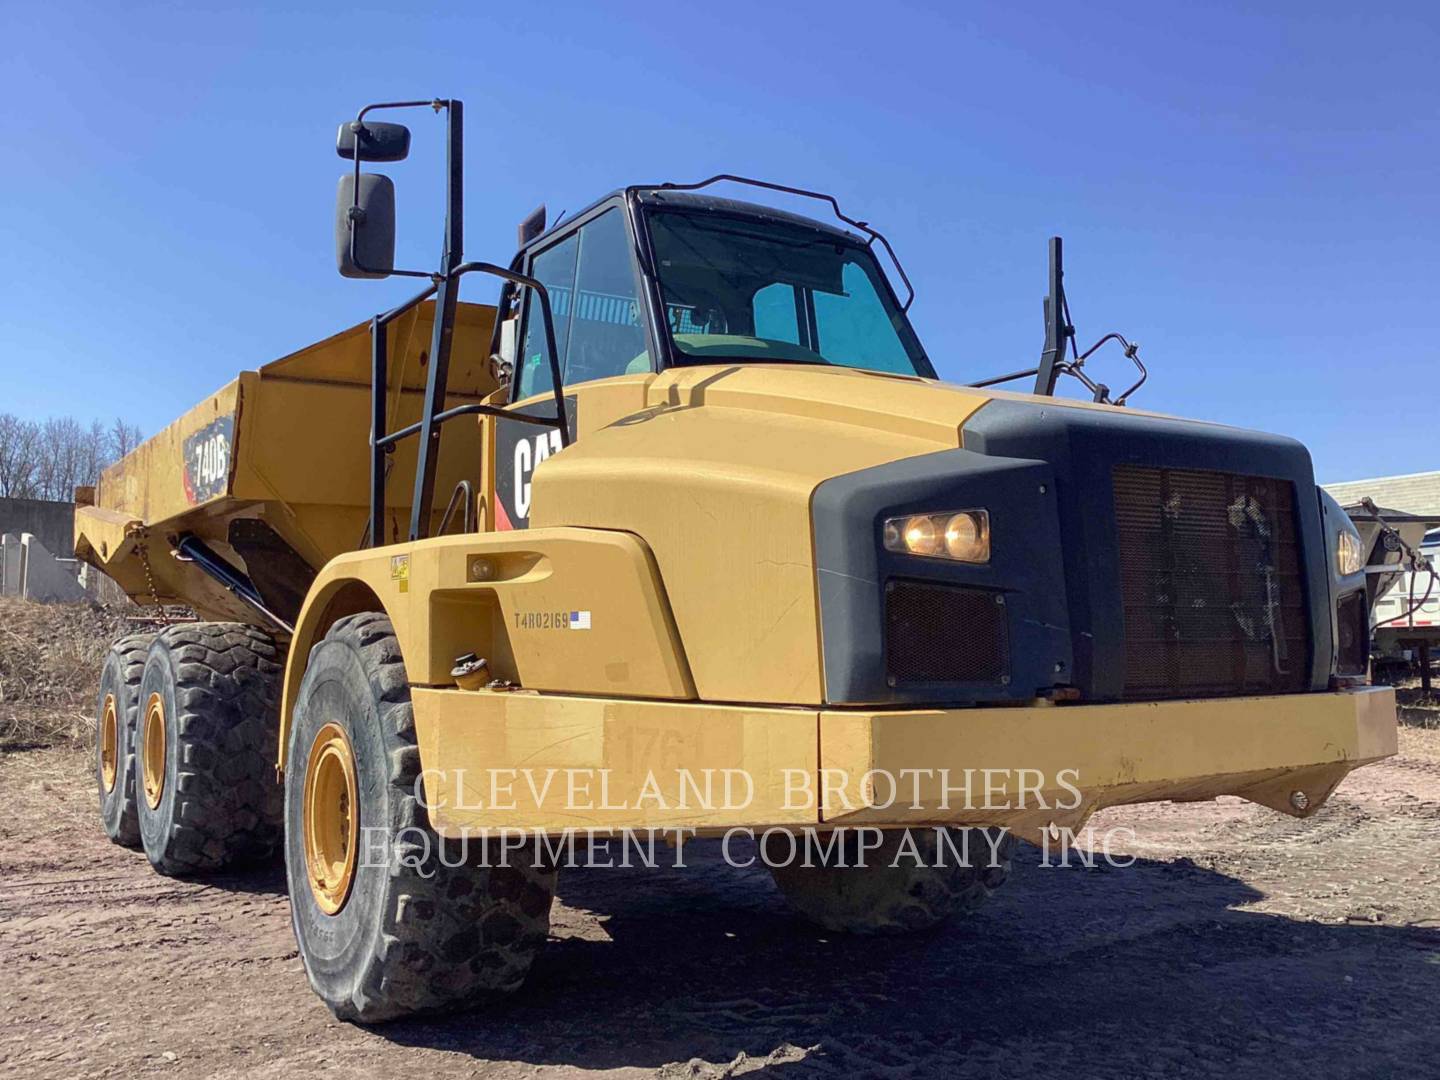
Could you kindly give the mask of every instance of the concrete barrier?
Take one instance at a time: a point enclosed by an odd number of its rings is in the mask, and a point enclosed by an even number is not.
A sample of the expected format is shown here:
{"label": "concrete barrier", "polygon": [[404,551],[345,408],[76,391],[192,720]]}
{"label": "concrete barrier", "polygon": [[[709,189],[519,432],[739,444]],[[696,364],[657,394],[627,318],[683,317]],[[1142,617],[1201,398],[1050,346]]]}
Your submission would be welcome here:
{"label": "concrete barrier", "polygon": [[88,601],[91,597],[77,579],[80,563],[75,559],[60,559],[51,554],[41,541],[30,533],[24,533],[20,538],[19,581],[18,596],[41,603]]}
{"label": "concrete barrier", "polygon": [[67,558],[73,555],[73,530],[74,506],[73,502],[28,499],[0,498],[0,533],[9,533],[18,537],[26,533],[34,535],[45,545],[46,549],[58,557]]}
{"label": "concrete barrier", "polygon": [[[0,596],[24,597],[42,602],[62,602],[86,600],[108,606],[131,606],[131,602],[121,587],[102,572],[76,559],[54,557],[39,538],[27,534],[17,535],[7,533],[0,536]],[[29,569],[32,556],[38,569],[32,576]]]}
{"label": "concrete barrier", "polygon": [[0,537],[0,596],[18,596],[21,578],[20,567],[22,552],[19,536],[7,533]]}

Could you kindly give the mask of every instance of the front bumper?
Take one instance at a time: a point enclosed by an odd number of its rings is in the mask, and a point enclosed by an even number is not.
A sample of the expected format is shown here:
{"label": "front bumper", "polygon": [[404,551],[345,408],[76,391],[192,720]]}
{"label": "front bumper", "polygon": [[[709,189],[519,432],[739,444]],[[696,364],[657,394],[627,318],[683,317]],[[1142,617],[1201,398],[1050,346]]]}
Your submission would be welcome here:
{"label": "front bumper", "polygon": [[1388,688],[1281,696],[1144,703],[890,711],[813,710],[411,687],[430,823],[444,836],[459,836],[474,830],[691,829],[711,836],[731,828],[944,825],[1005,826],[1033,840],[1052,827],[1078,829],[1095,810],[1117,804],[1237,795],[1300,817],[1314,812],[1349,771],[1397,752],[1394,693]]}
{"label": "front bumper", "polygon": [[[1349,691],[1265,697],[1096,705],[858,713],[831,711],[820,713],[819,764],[833,782],[820,810],[826,826],[944,823],[1004,826],[1033,840],[1053,829],[1079,829],[1095,810],[1114,805],[1161,801],[1198,801],[1231,794],[1302,818],[1316,811],[1351,770],[1397,753],[1395,694],[1388,686]],[[906,778],[892,803],[891,776]]]}

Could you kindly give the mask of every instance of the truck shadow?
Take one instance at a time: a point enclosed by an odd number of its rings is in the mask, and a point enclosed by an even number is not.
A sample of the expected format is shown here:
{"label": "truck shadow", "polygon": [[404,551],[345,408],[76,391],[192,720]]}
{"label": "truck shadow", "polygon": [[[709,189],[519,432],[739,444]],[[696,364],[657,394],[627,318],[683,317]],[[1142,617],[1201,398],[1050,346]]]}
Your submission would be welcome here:
{"label": "truck shadow", "polygon": [[[1361,1068],[1365,1049],[1409,1031],[1424,1040],[1440,990],[1440,929],[1320,923],[1233,909],[1263,896],[1245,883],[1188,862],[1138,861],[1130,867],[1041,867],[1036,849],[1022,847],[1012,880],[979,915],[928,935],[879,939],[849,938],[814,929],[789,914],[762,867],[740,870],[724,863],[717,844],[691,843],[684,869],[594,869],[562,872],[557,931],[521,994],[467,1015],[392,1024],[374,1030],[385,1039],[497,1060],[591,1068],[654,1067],[664,1075],[702,1077],[752,1073],[810,1075],[1167,1075],[1200,1058],[1212,1066],[1231,1060],[1244,1073],[1335,1075]],[[576,909],[599,915],[603,936]]]}
{"label": "truck shadow", "polygon": [[278,858],[266,861],[186,880],[208,889],[214,889],[234,894],[261,897],[286,897],[288,892],[285,866]]}

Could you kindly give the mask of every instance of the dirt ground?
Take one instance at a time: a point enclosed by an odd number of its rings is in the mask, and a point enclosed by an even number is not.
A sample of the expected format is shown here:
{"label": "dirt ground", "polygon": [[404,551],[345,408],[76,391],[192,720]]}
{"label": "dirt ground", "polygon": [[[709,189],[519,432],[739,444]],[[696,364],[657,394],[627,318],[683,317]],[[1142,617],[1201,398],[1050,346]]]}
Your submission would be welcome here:
{"label": "dirt ground", "polygon": [[30,1077],[547,1076],[688,1077],[837,1075],[859,1077],[1440,1076],[1440,731],[1402,729],[1402,756],[1352,775],[1320,814],[1304,823],[1237,801],[1108,811],[1099,824],[1133,827],[1132,867],[1041,866],[1036,849],[1023,849],[1013,880],[978,917],[927,937],[871,941],[830,937],[791,918],[763,871],[728,867],[713,844],[690,846],[687,869],[564,871],[551,942],[519,996],[476,1013],[367,1030],[336,1022],[308,989],[291,933],[283,876],[278,870],[185,883],[154,875],[142,855],[109,845],[96,823],[86,755],[71,748],[0,752],[0,1075]]}

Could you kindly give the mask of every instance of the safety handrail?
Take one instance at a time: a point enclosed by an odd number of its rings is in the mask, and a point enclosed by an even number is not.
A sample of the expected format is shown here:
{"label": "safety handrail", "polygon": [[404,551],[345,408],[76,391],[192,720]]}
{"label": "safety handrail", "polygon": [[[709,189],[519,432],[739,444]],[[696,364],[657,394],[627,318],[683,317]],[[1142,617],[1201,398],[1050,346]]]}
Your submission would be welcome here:
{"label": "safety handrail", "polygon": [[[469,415],[486,415],[527,424],[558,428],[563,448],[571,444],[573,438],[564,404],[564,394],[550,297],[547,287],[537,279],[488,262],[468,262],[458,265],[446,275],[437,275],[429,286],[408,300],[371,320],[372,344],[372,475],[370,519],[367,535],[370,547],[383,543],[384,531],[386,471],[384,467],[384,455],[403,439],[418,435],[426,442],[438,436],[438,428],[448,421]],[[546,341],[556,415],[530,415],[480,403],[467,404],[430,415],[417,422],[392,432],[385,432],[385,408],[388,377],[388,324],[435,294],[443,281],[452,286],[461,276],[472,272],[492,275],[518,286],[533,290],[538,299]]]}

